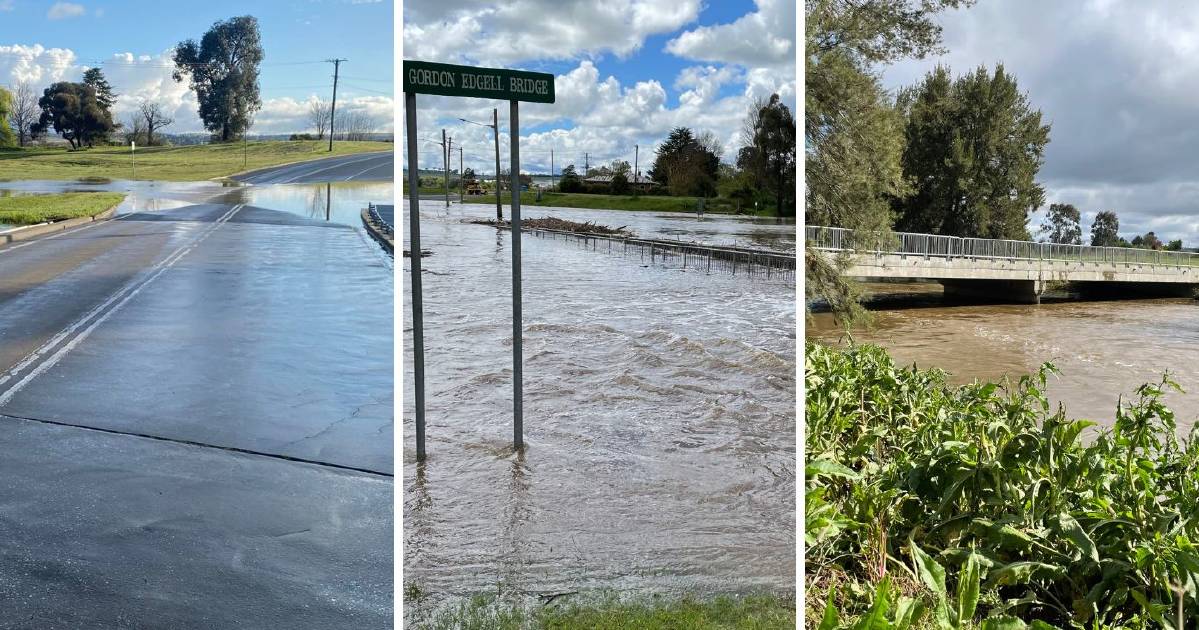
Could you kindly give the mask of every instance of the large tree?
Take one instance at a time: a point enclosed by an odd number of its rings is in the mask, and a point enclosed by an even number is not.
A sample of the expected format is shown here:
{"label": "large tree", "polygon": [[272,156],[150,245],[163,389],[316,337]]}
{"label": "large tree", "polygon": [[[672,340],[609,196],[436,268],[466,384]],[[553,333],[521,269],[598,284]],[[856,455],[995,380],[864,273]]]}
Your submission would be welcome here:
{"label": "large tree", "polygon": [[582,191],[582,183],[574,165],[572,164],[566,166],[561,172],[558,184],[558,188],[560,192],[568,193]]}
{"label": "large tree", "polygon": [[1120,244],[1118,215],[1113,211],[1101,211],[1096,215],[1091,228],[1091,246],[1117,246]]}
{"label": "large tree", "polygon": [[1081,216],[1079,210],[1071,204],[1051,204],[1041,228],[1046,234],[1048,242],[1064,244],[1081,244],[1081,227],[1080,222]]}
{"label": "large tree", "polygon": [[108,82],[101,69],[97,67],[93,67],[84,72],[82,83],[91,87],[95,92],[97,102],[106,109],[110,110],[115,103],[117,95]]}
{"label": "large tree", "polygon": [[1028,239],[1027,216],[1044,202],[1044,189],[1035,181],[1049,137],[1049,126],[1042,123],[1041,111],[1033,109],[1013,78],[999,64],[993,73],[981,67],[974,72],[951,81],[949,69],[939,65],[917,86],[900,92],[899,105],[906,115],[906,145],[903,155],[903,173],[914,185],[913,193],[897,203],[899,230],[997,239]]}
{"label": "large tree", "polygon": [[0,147],[7,146],[11,146],[14,142],[16,136],[9,126],[9,122],[13,105],[13,97],[11,93],[2,87],[0,87]]}
{"label": "large tree", "polygon": [[665,142],[657,149],[654,163],[649,175],[652,180],[665,186],[675,195],[709,196],[714,193],[720,162],[719,154],[715,152],[720,149],[713,135],[704,134],[697,138],[689,128],[679,127],[672,131]]}
{"label": "large tree", "polygon": [[331,122],[331,107],[330,102],[317,98],[309,102],[308,113],[307,111],[309,124],[317,131],[317,139],[322,140],[330,128]]}
{"label": "large tree", "polygon": [[[940,51],[941,29],[934,16],[944,9],[971,5],[973,0],[807,0],[805,7],[805,182],[806,221],[810,224],[855,228],[867,232],[886,232],[892,227],[891,200],[906,190],[899,161],[903,147],[902,125],[878,79],[877,67],[910,57],[920,58]],[[849,262],[843,259],[834,264],[827,258],[810,251],[805,253],[806,295],[825,299],[843,317],[854,313],[853,285],[845,282],[839,274],[839,266]]]}
{"label": "large tree", "polygon": [[795,199],[796,176],[796,124],[792,113],[781,100],[778,94],[773,94],[766,103],[755,103],[756,111],[752,111],[746,123],[749,130],[749,145],[738,152],[739,167],[754,174],[759,189],[774,193],[777,216],[794,215],[791,200]]}
{"label": "large tree", "polygon": [[181,82],[188,76],[199,103],[199,116],[207,129],[217,135],[221,141],[231,141],[249,129],[252,116],[261,106],[258,83],[259,65],[264,57],[257,20],[249,15],[215,23],[205,34],[199,43],[192,40],[183,41],[175,49],[174,60],[176,68],[173,74],[175,80]]}
{"label": "large tree", "polygon": [[21,81],[16,84],[12,93],[12,104],[7,116],[7,120],[13,131],[20,146],[24,146],[32,137],[32,127],[37,122],[40,111],[38,105],[38,96],[33,86],[27,81]]}
{"label": "large tree", "polygon": [[93,88],[82,83],[58,82],[46,89],[38,102],[41,112],[38,122],[34,124],[32,130],[34,134],[40,134],[51,128],[69,142],[72,148],[78,149],[85,145],[90,147],[98,140],[102,140],[116,129],[109,110],[100,104]]}

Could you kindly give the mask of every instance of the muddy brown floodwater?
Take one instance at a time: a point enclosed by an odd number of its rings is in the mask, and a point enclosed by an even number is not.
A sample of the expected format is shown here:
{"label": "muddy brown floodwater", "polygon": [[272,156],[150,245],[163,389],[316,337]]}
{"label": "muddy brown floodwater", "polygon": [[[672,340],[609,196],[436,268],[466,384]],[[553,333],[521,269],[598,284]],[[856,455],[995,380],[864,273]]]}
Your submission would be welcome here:
{"label": "muddy brown floodwater", "polygon": [[[1119,396],[1131,397],[1142,383],[1158,381],[1167,370],[1187,393],[1167,395],[1166,402],[1176,412],[1180,435],[1186,435],[1199,417],[1199,300],[1173,299],[1113,301],[1062,301],[1037,305],[991,305],[939,306],[936,295],[919,295],[919,286],[893,288],[871,285],[867,289],[893,294],[886,307],[875,311],[873,329],[852,331],[854,341],[876,343],[887,348],[899,363],[945,369],[955,383],[1019,376],[1033,371],[1044,362],[1053,362],[1062,372],[1049,380],[1050,399],[1063,403],[1069,416],[1091,419],[1106,427],[1112,425]],[[806,328],[808,339],[831,343],[844,343],[845,336],[826,312],[811,315]]]}
{"label": "muddy brown floodwater", "polygon": [[[795,281],[685,270],[584,248],[563,240],[523,237],[525,454],[518,457],[512,451],[510,233],[486,226],[463,224],[464,217],[494,217],[494,206],[466,204],[446,211],[440,203],[424,201],[421,209],[424,286],[427,393],[427,463],[415,463],[409,290],[404,289],[405,392],[403,474],[405,579],[444,603],[472,594],[504,591],[530,596],[598,589],[631,592],[789,591],[795,587]],[[713,242],[767,245],[794,252],[795,225],[724,217],[538,208],[524,208],[525,219],[549,216],[630,228],[641,235]]]}

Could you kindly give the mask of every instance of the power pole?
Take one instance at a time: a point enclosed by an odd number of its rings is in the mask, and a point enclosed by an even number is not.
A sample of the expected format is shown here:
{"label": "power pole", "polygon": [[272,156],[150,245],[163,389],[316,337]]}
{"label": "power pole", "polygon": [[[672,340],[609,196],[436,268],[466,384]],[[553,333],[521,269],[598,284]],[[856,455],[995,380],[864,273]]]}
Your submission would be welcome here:
{"label": "power pole", "polygon": [[463,167],[463,149],[460,145],[459,150],[459,189],[460,203],[462,202],[463,198],[464,168]]}
{"label": "power pole", "polygon": [[446,131],[443,128],[442,132],[443,138],[442,142],[443,154],[444,182],[445,188],[445,205],[448,210],[449,206],[449,144],[452,140],[447,141]]}
{"label": "power pole", "polygon": [[584,178],[588,177],[589,175],[589,154],[585,152],[585,169]]}
{"label": "power pole", "polygon": [[495,171],[496,175],[495,179],[496,195],[497,222],[502,222],[502,211],[500,187],[500,161],[498,131],[498,108],[493,108],[493,125],[495,148]]}
{"label": "power pole", "polygon": [[333,149],[333,143],[336,97],[340,63],[348,60],[335,58],[325,61],[335,63],[335,72],[330,117],[330,133],[328,150],[330,153]]}
{"label": "power pole", "polygon": [[554,155],[552,147],[551,149],[551,189],[553,189],[555,185],[555,178],[554,159]]}
{"label": "power pole", "polygon": [[639,145],[635,145],[635,154],[634,177],[634,190],[633,192],[635,198],[638,193],[638,173],[639,149]]}

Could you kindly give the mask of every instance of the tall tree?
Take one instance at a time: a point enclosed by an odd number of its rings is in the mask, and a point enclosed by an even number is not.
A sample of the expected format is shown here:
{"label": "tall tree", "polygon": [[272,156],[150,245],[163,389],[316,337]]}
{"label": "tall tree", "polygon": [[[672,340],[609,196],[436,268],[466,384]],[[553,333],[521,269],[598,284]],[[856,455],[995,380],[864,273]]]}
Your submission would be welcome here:
{"label": "tall tree", "polygon": [[566,166],[561,172],[558,184],[559,191],[567,193],[580,191],[582,188],[582,183],[574,165],[572,164]]}
{"label": "tall tree", "polygon": [[41,112],[38,122],[31,128],[34,134],[43,133],[51,127],[65,139],[76,149],[81,148],[85,144],[90,147],[98,140],[102,140],[116,128],[109,111],[98,102],[94,88],[81,83],[59,82],[46,89],[38,102]]}
{"label": "tall tree", "polygon": [[794,215],[789,201],[795,198],[796,175],[796,124],[791,112],[781,101],[778,94],[774,95],[755,112],[751,112],[747,125],[753,125],[748,154],[743,149],[737,156],[742,168],[755,174],[760,188],[775,193],[777,216]]}
{"label": "tall tree", "polygon": [[95,91],[97,102],[105,109],[110,110],[115,103],[117,96],[108,82],[102,71],[99,67],[93,67],[84,72],[83,79],[83,84],[87,85]]}
{"label": "tall tree", "polygon": [[155,142],[154,135],[155,131],[173,124],[174,120],[158,101],[151,101],[143,99],[140,103],[138,113],[143,122],[146,135],[145,145],[150,146],[154,146]]}
{"label": "tall tree", "polygon": [[12,94],[12,105],[7,116],[8,121],[17,139],[19,145],[23,146],[32,139],[32,126],[37,122],[40,111],[38,105],[38,96],[33,86],[27,81],[21,81],[16,84]]}
{"label": "tall tree", "polygon": [[1181,251],[1183,247],[1183,243],[1181,239],[1180,239],[1170,241],[1164,248],[1167,251]]}
{"label": "tall tree", "polygon": [[652,180],[669,188],[672,194],[679,195],[709,196],[714,193],[720,162],[719,156],[716,152],[719,148],[713,137],[703,136],[697,138],[689,128],[679,127],[672,131],[665,142],[657,149],[654,163],[649,175]]}
{"label": "tall tree", "polygon": [[1101,211],[1096,215],[1091,228],[1091,246],[1117,246],[1120,244],[1118,215],[1113,211]]}
{"label": "tall tree", "polygon": [[224,142],[233,140],[249,128],[251,117],[261,106],[258,82],[259,66],[264,56],[257,21],[253,16],[243,16],[215,23],[205,34],[199,43],[192,40],[183,41],[175,49],[173,78],[180,83],[188,76],[199,103],[199,116],[208,130],[213,132]]}
{"label": "tall tree", "polygon": [[9,126],[9,122],[13,105],[13,97],[11,93],[2,87],[0,87],[0,147],[9,146],[14,145],[16,136]]}
{"label": "tall tree", "polygon": [[1049,126],[1042,124],[1040,111],[1033,109],[1013,78],[999,65],[992,74],[980,66],[975,72],[951,81],[948,68],[937,66],[919,86],[901,92],[897,102],[906,115],[906,145],[903,155],[903,173],[915,186],[913,193],[897,203],[899,228],[905,231],[1000,239],[1028,239],[1027,216],[1044,202],[1044,190],[1035,180],[1049,136]]}
{"label": "tall tree", "polygon": [[1047,233],[1048,242],[1066,244],[1081,244],[1081,227],[1080,222],[1081,216],[1079,210],[1071,204],[1051,204],[1041,229]]}

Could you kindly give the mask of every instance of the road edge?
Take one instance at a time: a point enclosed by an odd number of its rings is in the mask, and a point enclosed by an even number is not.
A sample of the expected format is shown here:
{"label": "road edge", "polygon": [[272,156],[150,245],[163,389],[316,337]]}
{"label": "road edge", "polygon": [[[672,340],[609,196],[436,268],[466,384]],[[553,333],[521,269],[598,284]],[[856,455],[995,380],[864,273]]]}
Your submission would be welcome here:
{"label": "road edge", "polygon": [[93,215],[49,223],[45,223],[15,228],[0,234],[0,246],[26,240],[47,234],[70,229],[85,224],[109,219],[114,215],[115,211],[124,200],[107,209]]}
{"label": "road edge", "polygon": [[[212,181],[216,182],[227,181],[234,181],[240,184],[246,183],[234,178],[260,171],[290,166],[327,159],[331,159],[329,155],[324,157],[313,158],[284,163],[242,171],[227,175],[220,176],[198,181]],[[331,156],[336,158],[378,154],[394,153],[394,150],[383,150],[379,151],[374,151],[344,154],[345,155]]]}
{"label": "road edge", "polygon": [[394,244],[392,232],[381,222],[376,220],[371,214],[369,207],[361,210],[361,219],[369,235],[375,240],[390,254],[394,257]]}

